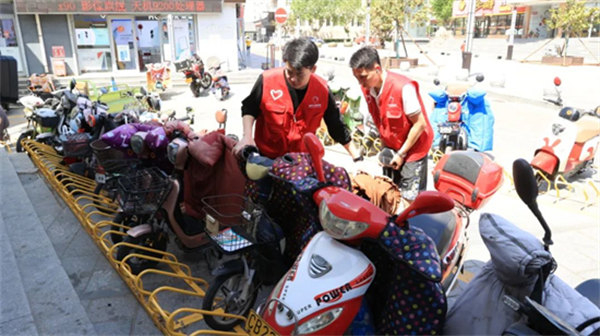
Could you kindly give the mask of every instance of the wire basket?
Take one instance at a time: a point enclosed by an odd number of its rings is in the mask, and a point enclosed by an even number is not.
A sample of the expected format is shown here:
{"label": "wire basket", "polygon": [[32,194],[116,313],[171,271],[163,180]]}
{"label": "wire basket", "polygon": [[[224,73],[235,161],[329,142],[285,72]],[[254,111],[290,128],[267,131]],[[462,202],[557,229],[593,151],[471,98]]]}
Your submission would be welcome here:
{"label": "wire basket", "polygon": [[141,215],[144,214],[151,214],[156,212],[170,191],[171,183],[170,179],[157,166],[135,171],[119,178],[117,182],[117,193],[120,206],[124,213]]}
{"label": "wire basket", "polygon": [[141,165],[141,161],[138,159],[111,159],[109,160],[104,160],[101,164],[107,174],[128,174],[139,168]]}
{"label": "wire basket", "polygon": [[88,133],[79,133],[77,134],[71,134],[66,136],[66,140],[62,140],[63,152],[65,157],[84,157],[90,155],[91,153],[90,143],[91,137]]}
{"label": "wire basket", "polygon": [[235,194],[226,194],[228,195],[208,196],[201,199],[204,206],[206,231],[211,239],[224,253],[229,254],[238,253],[248,248],[259,245],[278,243],[283,237],[283,233],[279,227],[274,223],[263,208],[255,204],[245,197]]}

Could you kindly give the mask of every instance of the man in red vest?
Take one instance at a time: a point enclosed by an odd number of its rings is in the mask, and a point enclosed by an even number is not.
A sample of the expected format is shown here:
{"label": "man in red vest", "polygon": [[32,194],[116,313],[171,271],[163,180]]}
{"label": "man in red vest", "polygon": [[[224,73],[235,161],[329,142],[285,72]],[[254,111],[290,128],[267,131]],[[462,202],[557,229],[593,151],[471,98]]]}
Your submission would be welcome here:
{"label": "man in red vest", "polygon": [[420,191],[425,190],[427,182],[427,156],[433,140],[433,131],[429,122],[419,91],[417,82],[399,74],[383,71],[377,50],[372,47],[363,47],[355,52],[350,59],[350,66],[363,91],[371,115],[379,130],[381,139],[386,148],[393,150],[392,154],[385,160],[382,154],[391,152],[385,149],[380,156],[380,162],[383,167],[383,174],[391,178],[400,188],[404,199],[411,203]]}
{"label": "man in red vest", "polygon": [[[309,132],[315,133],[320,125],[322,119],[324,119],[331,137],[337,142],[341,143],[355,161],[362,159],[351,144],[350,131],[342,122],[339,110],[325,80],[315,74],[316,64],[319,57],[317,46],[307,38],[300,38],[289,41],[283,48],[283,57],[284,67],[266,70],[258,78],[250,94],[242,101],[243,137],[233,150],[237,154],[245,145],[253,145],[257,146],[261,154],[270,158],[275,158],[289,152],[306,152],[302,139],[304,135]],[[252,129],[256,121],[256,127],[253,138]]]}

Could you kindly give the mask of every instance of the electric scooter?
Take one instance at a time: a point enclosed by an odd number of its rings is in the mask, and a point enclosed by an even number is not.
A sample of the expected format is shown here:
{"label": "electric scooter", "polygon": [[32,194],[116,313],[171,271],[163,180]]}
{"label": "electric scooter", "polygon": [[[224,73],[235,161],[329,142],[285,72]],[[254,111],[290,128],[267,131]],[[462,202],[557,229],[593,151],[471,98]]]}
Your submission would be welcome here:
{"label": "electric scooter", "polygon": [[[434,99],[434,109],[430,118],[434,131],[434,138],[432,146],[439,149],[443,154],[453,150],[463,150],[470,148],[480,151],[490,151],[493,147],[493,131],[494,117],[489,102],[485,96],[486,92],[467,83],[450,83],[445,88],[441,88],[441,82],[435,78],[434,83],[439,89],[428,93]],[[483,74],[473,74],[476,78],[477,83],[483,82],[484,78]]]}
{"label": "electric scooter", "polygon": [[[584,171],[592,165],[600,140],[600,105],[593,110],[585,111],[570,107],[562,107],[543,140],[535,151],[531,166],[541,172],[548,179],[553,182],[558,175],[568,178]],[[556,77],[554,81],[557,97],[544,99],[558,106],[562,106],[562,100],[558,88],[561,84],[560,78]]]}
{"label": "electric scooter", "polygon": [[[215,131],[200,137],[191,131],[187,133],[183,132],[178,135],[175,129],[170,137],[175,138],[167,145],[166,154],[169,162],[173,164],[174,172],[171,177],[159,173],[151,167],[146,174],[146,169],[119,178],[117,191],[119,203],[123,211],[121,222],[114,225],[111,237],[114,243],[121,241],[129,243],[119,246],[117,250],[117,260],[126,260],[134,275],[157,264],[156,260],[145,258],[127,257],[131,254],[153,255],[153,253],[135,246],[148,247],[164,251],[167,247],[169,235],[167,231],[173,231],[176,243],[184,251],[191,251],[208,247],[210,242],[205,231],[205,205],[201,200],[206,196],[215,196],[227,194],[243,195],[245,179],[238,167],[237,160],[232,153],[232,149],[236,142],[219,131]],[[131,202],[133,206],[128,205],[128,200],[136,200],[137,204]],[[153,197],[143,197],[150,191]],[[135,144],[134,134],[131,141]],[[149,186],[147,181],[154,183]],[[147,207],[151,211],[144,211]]]}
{"label": "electric scooter", "polygon": [[[427,279],[422,285],[427,288],[432,300],[436,300],[435,311],[445,305],[444,290],[450,289],[461,265],[465,244],[462,224],[450,210],[456,207],[454,197],[476,208],[484,203],[500,186],[503,172],[499,166],[475,156],[484,154],[473,152],[466,156],[457,151],[451,158],[441,161],[435,186],[445,191],[456,189],[455,193],[449,195],[430,192],[422,193],[412,205],[396,217],[392,217],[371,203],[347,191],[334,187],[319,188],[313,195],[314,202],[319,204],[320,223],[325,231],[314,236],[288,272],[273,289],[262,312],[262,318],[251,311],[245,330],[251,330],[258,325],[266,325],[281,334],[341,334],[347,330],[360,309],[362,298],[372,282],[376,283],[370,297],[389,300],[392,306],[408,300],[386,291],[388,287],[398,289],[401,284],[394,276],[400,265],[417,265],[420,261],[405,260],[415,256],[427,259],[424,263],[432,267],[416,268],[417,275],[406,269],[404,274]],[[320,165],[323,149],[315,136],[305,136],[305,143],[310,152],[321,182],[322,172]],[[381,306],[376,308],[376,333],[399,332],[386,321],[387,304],[383,310]],[[490,181],[491,188],[480,193],[474,190],[478,178]],[[467,166],[466,179],[455,169],[457,164]],[[361,251],[334,241],[338,239],[353,245],[360,245]],[[416,332],[427,333],[439,327],[431,325]],[[457,188],[457,184],[466,184],[472,185],[463,189]],[[465,196],[472,200],[465,202]],[[403,237],[406,233],[412,237]],[[378,279],[377,273],[383,274]]]}
{"label": "electric scooter", "polygon": [[491,258],[469,282],[448,313],[444,333],[454,335],[498,335],[530,335],[534,334],[549,335],[597,335],[600,330],[600,312],[599,306],[600,279],[589,280],[574,289],[553,274],[557,266],[549,247],[553,244],[551,230],[540,212],[537,202],[538,189],[533,171],[527,161],[520,159],[513,162],[513,173],[516,191],[521,199],[529,208],[543,227],[544,235],[541,240],[500,216],[492,214],[483,214],[480,219],[479,230],[484,243],[490,252]]}

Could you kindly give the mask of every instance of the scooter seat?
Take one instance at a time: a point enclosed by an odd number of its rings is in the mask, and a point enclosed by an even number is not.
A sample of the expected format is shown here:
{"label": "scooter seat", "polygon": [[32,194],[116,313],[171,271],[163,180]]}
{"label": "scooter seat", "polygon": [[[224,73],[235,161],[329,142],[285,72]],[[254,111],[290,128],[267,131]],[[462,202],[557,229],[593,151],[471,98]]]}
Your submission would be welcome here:
{"label": "scooter seat", "polygon": [[432,214],[422,214],[414,217],[408,220],[409,227],[417,227],[423,230],[435,243],[438,254],[442,257],[447,253],[456,225],[456,217],[453,211]]}
{"label": "scooter seat", "polygon": [[575,122],[577,127],[577,131],[576,142],[579,143],[584,143],[593,138],[600,135],[600,119],[596,117],[589,115],[585,115]]}
{"label": "scooter seat", "polygon": [[446,93],[451,97],[459,97],[466,93],[470,86],[469,84],[461,83],[452,83],[447,85],[446,89]]}

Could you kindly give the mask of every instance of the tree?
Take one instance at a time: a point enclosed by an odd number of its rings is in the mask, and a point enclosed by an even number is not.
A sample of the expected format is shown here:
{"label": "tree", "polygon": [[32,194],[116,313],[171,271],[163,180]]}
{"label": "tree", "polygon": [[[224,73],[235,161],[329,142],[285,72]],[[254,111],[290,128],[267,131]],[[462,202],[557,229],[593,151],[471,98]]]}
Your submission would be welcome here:
{"label": "tree", "polygon": [[397,36],[401,38],[405,54],[408,58],[405,42],[403,37],[405,21],[417,25],[422,26],[427,22],[429,15],[429,10],[425,3],[425,0],[373,0],[371,4],[371,25],[375,33],[382,42],[391,38],[392,33],[396,32]]}
{"label": "tree", "polygon": [[567,50],[570,37],[575,36],[579,37],[590,25],[598,22],[600,18],[598,14],[598,8],[587,8],[584,1],[568,0],[565,4],[557,8],[550,9],[550,19],[547,26],[553,29],[560,29],[563,33],[564,39],[564,43],[562,47],[557,49],[560,57],[567,57]]}
{"label": "tree", "polygon": [[321,27],[322,22],[329,20],[333,21],[334,23],[348,28],[354,17],[361,14],[357,9],[361,7],[361,0],[292,0],[290,7],[294,16],[310,23],[315,35]]}
{"label": "tree", "polygon": [[432,11],[437,20],[444,26],[447,26],[451,20],[453,7],[453,0],[432,0]]}

